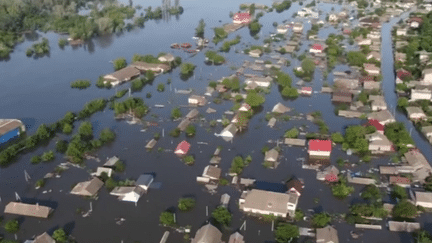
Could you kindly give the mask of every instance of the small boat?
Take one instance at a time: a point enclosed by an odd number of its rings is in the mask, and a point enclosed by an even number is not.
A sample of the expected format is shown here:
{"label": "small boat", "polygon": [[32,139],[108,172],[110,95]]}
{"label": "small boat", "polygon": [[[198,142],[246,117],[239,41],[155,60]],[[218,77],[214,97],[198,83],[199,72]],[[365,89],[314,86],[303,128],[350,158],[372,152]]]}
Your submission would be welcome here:
{"label": "small boat", "polygon": [[173,43],[173,45],[172,43],[170,47],[174,49],[176,49],[180,48],[179,44],[177,43]]}

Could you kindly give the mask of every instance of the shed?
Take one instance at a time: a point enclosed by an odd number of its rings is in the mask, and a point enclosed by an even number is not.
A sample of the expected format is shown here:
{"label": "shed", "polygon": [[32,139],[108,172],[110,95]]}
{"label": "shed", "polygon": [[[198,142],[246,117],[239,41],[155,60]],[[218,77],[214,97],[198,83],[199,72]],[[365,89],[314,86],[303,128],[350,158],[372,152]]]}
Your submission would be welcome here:
{"label": "shed", "polygon": [[194,109],[190,111],[186,116],[187,119],[193,119],[197,117],[199,113],[200,112],[196,109]]}
{"label": "shed", "polygon": [[304,139],[299,139],[289,138],[285,138],[284,143],[287,145],[304,146],[306,145],[306,140]]}
{"label": "shed", "polygon": [[205,167],[202,176],[205,177],[206,177],[210,179],[217,180],[220,178],[221,174],[221,169],[215,166],[209,165]]}
{"label": "shed", "polygon": [[281,103],[278,103],[273,107],[272,112],[276,113],[280,113],[282,114],[290,111],[291,109],[287,107]]}
{"label": "shed", "polygon": [[421,223],[413,222],[405,222],[389,221],[388,223],[390,232],[391,231],[402,232],[413,232],[417,231],[421,229],[420,224]]}
{"label": "shed", "polygon": [[206,225],[202,227],[196,232],[195,237],[192,239],[191,243],[221,243],[222,233],[214,226],[209,223],[209,224]]}
{"label": "shed", "polygon": [[135,183],[136,186],[140,187],[146,191],[148,190],[150,186],[154,179],[153,175],[147,174],[143,174],[139,176]]}
{"label": "shed", "polygon": [[267,125],[268,126],[271,128],[273,128],[274,127],[277,120],[275,119],[277,118],[272,117],[269,121]]}
{"label": "shed", "polygon": [[191,121],[188,119],[186,118],[182,120],[177,127],[178,129],[179,127],[180,131],[185,131],[188,126],[190,125]]}

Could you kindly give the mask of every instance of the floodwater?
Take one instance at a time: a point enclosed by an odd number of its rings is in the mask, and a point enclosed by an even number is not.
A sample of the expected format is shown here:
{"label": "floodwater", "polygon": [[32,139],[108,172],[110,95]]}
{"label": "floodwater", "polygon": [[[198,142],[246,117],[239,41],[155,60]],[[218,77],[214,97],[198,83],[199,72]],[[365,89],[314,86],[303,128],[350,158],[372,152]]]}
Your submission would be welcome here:
{"label": "floodwater", "polygon": [[[296,159],[308,157],[305,148],[283,146],[281,163],[277,169],[265,169],[261,164],[264,157],[260,150],[270,140],[281,138],[285,130],[305,124],[309,132],[317,132],[319,127],[304,119],[277,123],[273,130],[266,126],[265,115],[276,103],[281,102],[294,109],[289,115],[302,114],[320,110],[331,132],[342,132],[346,125],[361,124],[360,120],[343,118],[335,116],[329,94],[316,93],[311,97],[300,97],[294,101],[283,100],[276,85],[272,86],[261,111],[252,118],[247,131],[235,137],[233,143],[228,143],[212,135],[223,130],[221,125],[208,131],[209,124],[196,122],[197,134],[194,138],[185,138],[184,133],[178,138],[172,138],[166,135],[179,123],[169,121],[170,111],[174,107],[187,104],[187,95],[174,94],[174,89],[193,88],[195,94],[203,94],[209,80],[217,80],[232,73],[231,66],[240,66],[244,60],[254,60],[234,50],[244,50],[248,44],[262,44],[262,40],[274,31],[273,22],[292,21],[292,14],[303,7],[294,2],[290,9],[280,14],[274,12],[265,14],[259,21],[263,24],[259,40],[252,39],[246,27],[232,34],[227,39],[240,35],[243,40],[224,55],[229,63],[218,67],[205,65],[203,52],[193,56],[177,50],[170,50],[169,45],[174,42],[190,42],[199,20],[203,18],[206,24],[205,37],[213,38],[212,28],[230,22],[229,12],[238,10],[238,2],[226,0],[210,1],[182,0],[181,4],[185,11],[181,16],[163,20],[147,22],[145,28],[122,34],[95,38],[83,48],[73,48],[68,46],[63,50],[57,46],[59,36],[53,33],[39,34],[49,39],[51,46],[50,56],[34,59],[25,57],[25,51],[37,38],[33,36],[23,43],[18,45],[9,60],[0,62],[0,111],[1,117],[22,119],[28,127],[28,133],[32,134],[40,124],[57,121],[68,111],[79,111],[87,101],[101,97],[111,97],[117,89],[105,90],[94,86],[82,91],[71,89],[70,82],[79,79],[89,79],[95,82],[98,76],[114,71],[109,61],[121,56],[130,61],[134,53],[157,55],[160,51],[169,52],[197,65],[194,76],[184,82],[179,77],[179,69],[157,77],[153,84],[132,95],[143,98],[151,108],[151,112],[143,119],[160,124],[140,133],[141,126],[114,120],[113,112],[107,109],[92,116],[91,120],[96,134],[107,126],[117,133],[116,141],[95,153],[103,162],[107,157],[118,156],[126,163],[126,172],[114,176],[120,179],[135,178],[144,173],[154,173],[156,182],[161,184],[160,188],[150,190],[137,204],[121,202],[102,188],[98,200],[92,201],[69,194],[72,184],[91,178],[89,172],[101,164],[87,160],[85,169],[72,168],[63,173],[61,178],[48,180],[43,189],[34,190],[34,182],[52,170],[60,163],[66,161],[58,154],[54,162],[31,165],[29,161],[32,156],[54,148],[55,139],[49,144],[19,158],[17,162],[7,168],[0,169],[0,208],[15,199],[16,191],[24,202],[35,202],[56,208],[54,214],[47,220],[19,217],[21,229],[17,235],[19,240],[24,240],[46,231],[50,232],[62,226],[80,242],[158,242],[167,228],[159,226],[159,215],[162,211],[175,208],[180,197],[191,196],[197,198],[197,206],[188,213],[176,212],[177,223],[182,226],[192,225],[192,237],[198,228],[210,219],[206,214],[206,206],[210,212],[219,204],[221,195],[228,192],[231,196],[229,208],[233,215],[232,225],[223,231],[225,240],[246,221],[246,230],[240,231],[248,242],[274,242],[271,223],[265,223],[251,217],[245,217],[238,209],[239,189],[231,186],[219,187],[216,195],[211,195],[195,179],[203,170],[217,146],[223,146],[221,166],[224,176],[228,172],[232,159],[238,155],[252,155],[253,161],[243,172],[242,177],[251,178],[270,183],[282,183],[293,176],[305,180],[305,190],[299,201],[299,208],[310,215],[309,208],[315,212],[344,213],[348,211],[348,204],[361,200],[358,195],[362,187],[357,186],[354,194],[343,201],[337,200],[332,196],[330,187],[314,179],[317,172],[302,169],[301,161]],[[390,35],[390,29],[397,19],[383,25],[383,55],[384,91],[388,104],[396,104]],[[390,233],[387,229],[380,231],[366,231],[360,240],[352,240],[348,234],[355,227],[341,223],[335,223],[341,242],[408,242],[413,240],[409,234]],[[158,147],[172,151],[178,143],[186,139],[192,144],[190,152],[197,159],[194,166],[186,166],[171,152],[157,152]],[[211,104],[198,109],[207,121],[221,118],[224,112],[232,107],[232,102],[224,100],[222,104]],[[412,134],[418,146],[431,161],[431,148],[414,128]],[[350,169],[354,171],[365,171],[370,167],[389,163],[389,157],[383,157]],[[152,152],[145,151],[144,147],[156,131],[162,134],[162,128],[165,133]],[[316,69],[314,81],[310,83],[314,90],[320,90],[323,82],[321,71]],[[339,157],[346,158],[353,162],[359,161],[356,156],[348,157],[338,149],[332,153],[332,164]],[[300,61],[290,58],[291,66],[282,69],[292,75],[294,85],[299,79],[292,74],[292,68],[299,65]],[[317,7],[326,14],[333,6],[337,12],[341,7],[334,4],[319,3]],[[78,208],[88,211],[91,201],[94,206],[91,215],[86,219],[75,213]],[[168,242],[182,242],[183,235],[171,230]],[[166,83],[168,78],[172,78],[172,86],[166,85],[165,92],[160,93],[155,90],[158,83]],[[157,0],[146,1],[133,1],[143,6],[159,6],[162,2]],[[320,39],[336,31],[334,27],[324,27],[319,34]],[[412,127],[403,114],[396,113],[397,119]],[[306,49],[311,42],[303,40],[299,55]],[[216,109],[217,113],[207,115],[204,111],[209,107]],[[27,184],[24,178],[25,169],[33,179]],[[127,219],[122,225],[116,225],[116,218]],[[347,66],[338,65],[335,70],[345,71]],[[271,1],[260,0],[255,2],[271,5]],[[144,98],[147,91],[153,94],[151,99]],[[165,108],[153,108],[154,104],[164,104]],[[310,27],[305,18],[305,34]],[[423,216],[421,221],[427,223],[429,216]],[[4,215],[5,220],[17,217],[10,215]],[[116,89],[129,88],[128,83]],[[182,108],[184,115],[190,108]],[[196,142],[209,142],[202,146]],[[319,198],[319,202],[315,204],[313,198]],[[331,73],[328,77],[329,84],[332,79]],[[63,140],[69,137],[59,134]],[[271,59],[268,54],[262,59]],[[430,229],[430,225],[425,224],[425,229]],[[298,224],[308,227],[306,223]]]}

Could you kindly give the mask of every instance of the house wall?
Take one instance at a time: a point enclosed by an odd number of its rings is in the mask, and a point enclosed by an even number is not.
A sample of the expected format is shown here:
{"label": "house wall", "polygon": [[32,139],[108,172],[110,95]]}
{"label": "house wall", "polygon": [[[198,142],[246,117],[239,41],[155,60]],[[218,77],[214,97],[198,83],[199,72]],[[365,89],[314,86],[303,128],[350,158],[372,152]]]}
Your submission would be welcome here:
{"label": "house wall", "polygon": [[425,74],[424,77],[423,82],[430,83],[432,83],[432,73],[428,74]]}
{"label": "house wall", "polygon": [[286,212],[285,214],[276,212],[269,211],[256,209],[243,207],[243,211],[245,212],[249,212],[257,214],[269,215],[273,214],[273,215],[285,218],[287,217],[287,216]]}
{"label": "house wall", "polygon": [[432,208],[432,202],[422,202],[416,201],[416,206],[421,206],[427,208]]}
{"label": "house wall", "polygon": [[373,145],[369,145],[369,150],[372,151],[391,151],[392,147],[391,146]]}
{"label": "house wall", "polygon": [[309,51],[311,53],[322,53],[322,50],[319,50],[311,48]]}
{"label": "house wall", "polygon": [[331,152],[329,151],[312,151],[310,150],[308,151],[310,156],[330,156]]}
{"label": "house wall", "polygon": [[412,90],[411,96],[411,100],[423,100],[421,99],[430,100],[432,97],[432,93],[425,93],[421,92],[421,93],[413,91]]}
{"label": "house wall", "polygon": [[425,114],[419,113],[415,113],[410,115],[410,119],[416,120],[417,119],[422,119],[426,118]]}

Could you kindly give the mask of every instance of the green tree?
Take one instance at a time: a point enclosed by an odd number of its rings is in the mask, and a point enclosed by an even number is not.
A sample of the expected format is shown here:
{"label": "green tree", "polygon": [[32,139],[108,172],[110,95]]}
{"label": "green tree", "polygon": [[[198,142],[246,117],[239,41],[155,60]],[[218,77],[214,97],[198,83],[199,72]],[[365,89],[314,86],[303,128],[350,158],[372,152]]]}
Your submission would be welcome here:
{"label": "green tree", "polygon": [[337,132],[336,133],[332,133],[331,136],[331,140],[336,143],[341,143],[345,140],[344,139],[341,133]]}
{"label": "green tree", "polygon": [[183,211],[188,211],[195,207],[196,202],[195,199],[191,198],[180,198],[178,201],[178,208]]}
{"label": "green tree", "polygon": [[186,165],[193,165],[195,161],[195,159],[192,155],[188,155],[184,157],[183,160]]}
{"label": "green tree", "polygon": [[289,74],[285,73],[281,71],[277,73],[277,76],[276,81],[280,86],[285,87],[290,87],[292,82],[292,79]]}
{"label": "green tree", "polygon": [[347,60],[350,65],[355,66],[362,67],[365,62],[366,64],[367,60],[365,54],[359,51],[349,51],[347,55]]}
{"label": "green tree", "polygon": [[181,110],[180,112],[180,108],[177,107],[175,108],[171,111],[171,118],[173,119],[177,119],[181,117],[182,115]]}
{"label": "green tree", "polygon": [[174,216],[174,214],[170,212],[165,211],[161,213],[159,219],[160,223],[165,226],[171,226],[175,225]]}
{"label": "green tree", "polygon": [[338,183],[338,184],[333,186],[332,188],[332,192],[333,196],[334,196],[340,199],[344,199],[345,198],[349,195],[354,192],[354,187],[345,185],[345,183]]}
{"label": "green tree", "polygon": [[284,135],[285,138],[297,138],[299,134],[299,130],[295,127],[291,129],[286,131]]}
{"label": "green tree", "polygon": [[36,132],[37,136],[38,136],[39,140],[44,141],[45,141],[50,138],[51,134],[48,128],[45,124],[41,124],[38,128]]}
{"label": "green tree", "polygon": [[296,99],[299,95],[298,90],[295,88],[291,88],[293,87],[286,86],[286,88],[285,86],[281,92],[282,96],[294,99],[295,97]]}
{"label": "green tree", "polygon": [[204,38],[205,24],[204,19],[201,19],[199,22],[198,26],[195,30],[195,36],[197,37]]}
{"label": "green tree", "polygon": [[165,90],[165,85],[163,83],[159,83],[157,87],[157,91],[162,92]]}
{"label": "green tree", "polygon": [[191,125],[190,125],[186,127],[185,132],[187,136],[194,136],[196,132],[195,126]]}
{"label": "green tree", "polygon": [[432,243],[432,237],[429,232],[425,231],[426,230],[422,230],[416,234],[416,241],[417,239],[416,243]]}
{"label": "green tree", "polygon": [[63,140],[60,140],[56,142],[56,151],[60,153],[65,153],[67,149],[67,145],[68,145],[67,141]]}
{"label": "green tree", "polygon": [[127,65],[126,59],[122,57],[115,59],[113,62],[114,69],[117,71],[118,70],[125,68]]}
{"label": "green tree", "polygon": [[408,196],[407,192],[405,188],[397,185],[394,185],[392,189],[392,193],[391,194],[392,198],[397,199],[407,199],[408,197]]}
{"label": "green tree", "polygon": [[61,228],[57,229],[53,232],[52,238],[57,242],[62,243],[67,242],[68,238],[68,237],[65,231]]}
{"label": "green tree", "polygon": [[46,162],[51,161],[55,159],[55,156],[53,151],[48,151],[44,153],[43,153],[41,157],[42,161]]}
{"label": "green tree", "polygon": [[232,219],[232,215],[231,214],[226,207],[218,206],[212,213],[212,217],[219,223],[225,226],[228,226],[230,223]]}
{"label": "green tree", "polygon": [[412,218],[416,216],[417,214],[417,207],[413,204],[410,202],[406,200],[403,200],[396,205],[395,205],[392,211],[392,213],[393,217],[398,218]]}
{"label": "green tree", "polygon": [[10,220],[6,222],[4,226],[6,232],[13,234],[14,234],[18,232],[20,227],[19,228],[19,224],[18,220]]}
{"label": "green tree", "polygon": [[372,200],[373,202],[380,201],[381,201],[382,197],[382,194],[379,188],[372,184],[371,185],[367,185],[361,194],[361,196],[363,199]]}
{"label": "green tree", "polygon": [[293,238],[298,238],[300,235],[299,231],[298,226],[290,224],[283,223],[279,223],[275,231],[275,237],[277,242],[280,243],[284,243],[291,242]]}
{"label": "green tree", "polygon": [[93,128],[91,123],[87,121],[84,122],[83,121],[78,129],[78,133],[82,138],[90,140],[93,136]]}
{"label": "green tree", "polygon": [[325,226],[331,221],[331,217],[328,213],[324,212],[320,213],[313,215],[312,220],[313,225],[318,228],[321,228]]}
{"label": "green tree", "polygon": [[100,141],[101,139],[102,143],[106,143],[114,141],[114,140],[116,136],[114,132],[110,129],[108,128],[106,128],[102,130],[100,134]]}
{"label": "green tree", "polygon": [[190,63],[183,63],[181,66],[181,74],[185,75],[189,75],[192,74],[196,66],[194,64]]}
{"label": "green tree", "polygon": [[409,102],[407,98],[403,97],[400,97],[397,102],[398,107],[405,108],[408,106],[409,106]]}
{"label": "green tree", "polygon": [[315,68],[316,67],[314,62],[313,60],[309,58],[306,58],[302,61],[301,66],[304,72],[310,74],[314,72]]}
{"label": "green tree", "polygon": [[245,102],[251,106],[252,107],[257,107],[264,103],[265,102],[265,98],[262,96],[256,93],[256,91],[250,91],[247,95]]}
{"label": "green tree", "polygon": [[26,148],[31,149],[37,146],[37,145],[39,141],[39,139],[37,135],[33,135],[26,138],[28,139],[25,140],[25,144]]}
{"label": "green tree", "polygon": [[119,161],[116,162],[114,166],[114,170],[117,172],[123,172],[125,171],[125,167],[126,167],[124,163],[123,162],[119,160]]}
{"label": "green tree", "polygon": [[36,155],[32,157],[30,161],[31,161],[32,164],[37,164],[41,162],[42,160],[40,156]]}
{"label": "green tree", "polygon": [[66,122],[63,126],[63,133],[66,134],[71,134],[73,129],[72,125],[67,123]]}

